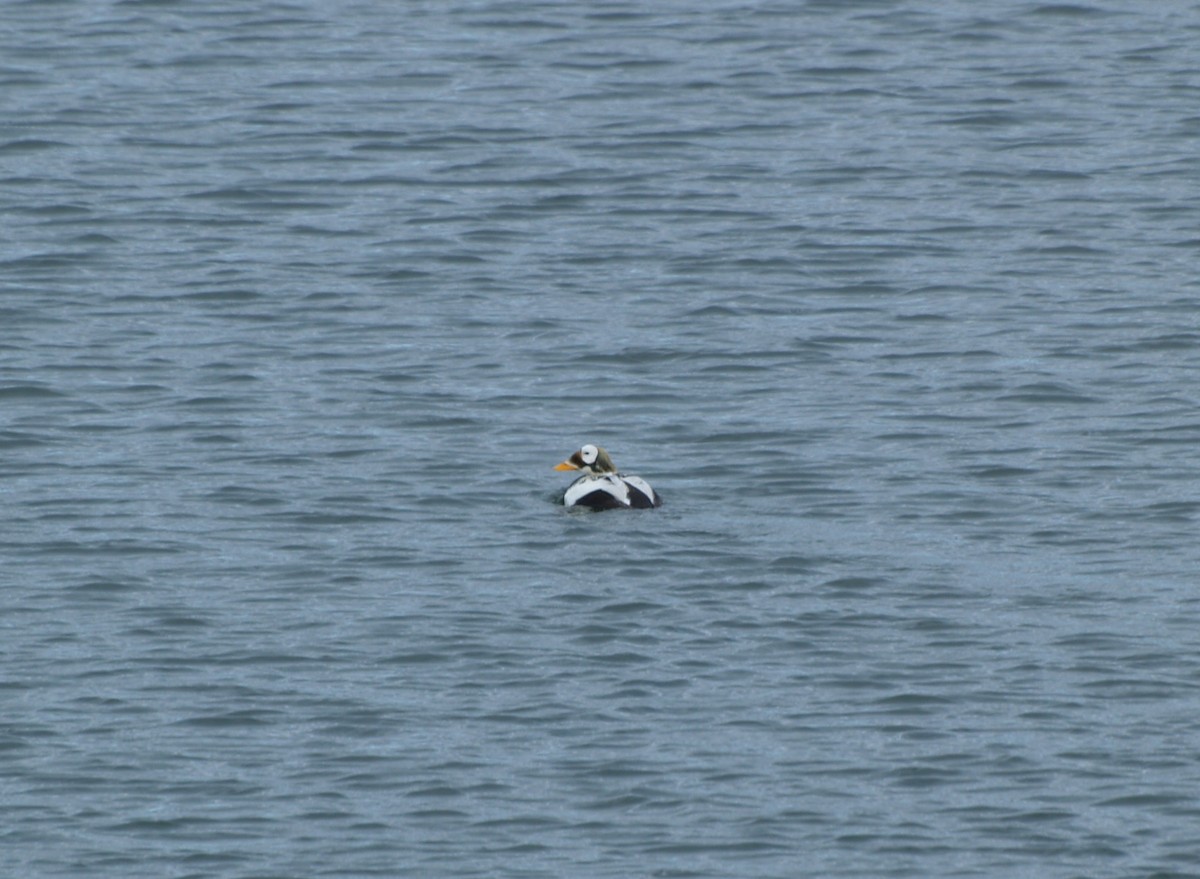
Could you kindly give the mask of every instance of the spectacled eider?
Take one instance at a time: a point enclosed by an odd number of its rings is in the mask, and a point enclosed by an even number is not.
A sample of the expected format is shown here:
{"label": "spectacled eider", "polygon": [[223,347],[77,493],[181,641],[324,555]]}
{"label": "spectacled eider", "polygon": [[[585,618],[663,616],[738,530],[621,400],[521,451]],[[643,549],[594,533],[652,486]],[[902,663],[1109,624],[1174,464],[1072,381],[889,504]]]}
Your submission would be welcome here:
{"label": "spectacled eider", "polygon": [[661,506],[662,499],[647,482],[639,477],[618,473],[613,461],[605,449],[588,443],[554,468],[559,471],[579,470],[584,473],[566,489],[563,500],[566,507],[581,506],[596,510],[623,508],[649,508]]}

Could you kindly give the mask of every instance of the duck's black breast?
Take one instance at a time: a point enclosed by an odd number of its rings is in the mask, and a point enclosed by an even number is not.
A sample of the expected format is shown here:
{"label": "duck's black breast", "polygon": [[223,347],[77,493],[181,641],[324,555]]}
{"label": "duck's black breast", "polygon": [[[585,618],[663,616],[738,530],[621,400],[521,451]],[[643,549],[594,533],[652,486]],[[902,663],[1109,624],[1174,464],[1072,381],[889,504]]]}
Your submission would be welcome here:
{"label": "duck's black breast", "polygon": [[603,510],[621,508],[627,506],[607,491],[601,490],[595,490],[575,500],[573,505],[585,507],[594,510]]}

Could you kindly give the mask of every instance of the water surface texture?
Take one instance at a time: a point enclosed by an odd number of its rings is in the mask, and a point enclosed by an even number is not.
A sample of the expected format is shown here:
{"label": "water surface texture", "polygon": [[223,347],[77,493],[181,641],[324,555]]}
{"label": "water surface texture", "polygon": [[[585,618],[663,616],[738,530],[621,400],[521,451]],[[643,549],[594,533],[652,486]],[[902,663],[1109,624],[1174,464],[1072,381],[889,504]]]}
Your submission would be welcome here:
{"label": "water surface texture", "polygon": [[[990,0],[335,3],[39,0],[0,7],[0,874],[13,877],[774,877],[1111,877],[1200,875],[1200,149],[1200,3]],[[551,469],[585,441],[601,444],[666,498],[660,510],[589,515],[554,504],[569,477]]]}

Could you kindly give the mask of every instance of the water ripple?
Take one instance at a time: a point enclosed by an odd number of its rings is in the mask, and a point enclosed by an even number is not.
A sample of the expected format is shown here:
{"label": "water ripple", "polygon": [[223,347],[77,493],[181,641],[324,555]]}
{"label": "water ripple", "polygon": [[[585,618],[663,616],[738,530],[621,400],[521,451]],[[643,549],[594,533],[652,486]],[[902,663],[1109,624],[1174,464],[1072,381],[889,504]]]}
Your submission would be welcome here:
{"label": "water ripple", "polygon": [[[1200,24],[1185,4],[1115,11],[1086,3],[916,9],[894,4],[582,6],[452,2],[428,8],[196,5],[130,0],[112,5],[9,3],[3,42],[5,253],[0,259],[0,477],[5,495],[0,736],[9,873],[45,876],[167,874],[592,876],[1179,875],[1197,861],[1193,722],[1197,488],[1195,206],[1187,194],[1197,171],[1190,37]],[[656,484],[667,505],[643,515],[574,515],[554,502],[566,483],[552,465],[589,440]]]}

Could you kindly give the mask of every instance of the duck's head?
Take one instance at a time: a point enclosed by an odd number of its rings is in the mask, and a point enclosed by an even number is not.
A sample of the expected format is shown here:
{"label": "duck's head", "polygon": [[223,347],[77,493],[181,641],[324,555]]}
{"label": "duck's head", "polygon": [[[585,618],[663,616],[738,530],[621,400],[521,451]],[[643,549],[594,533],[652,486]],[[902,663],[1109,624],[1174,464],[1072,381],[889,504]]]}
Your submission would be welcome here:
{"label": "duck's head", "polygon": [[579,470],[591,475],[598,475],[617,472],[611,458],[605,449],[588,443],[553,469],[560,471]]}

